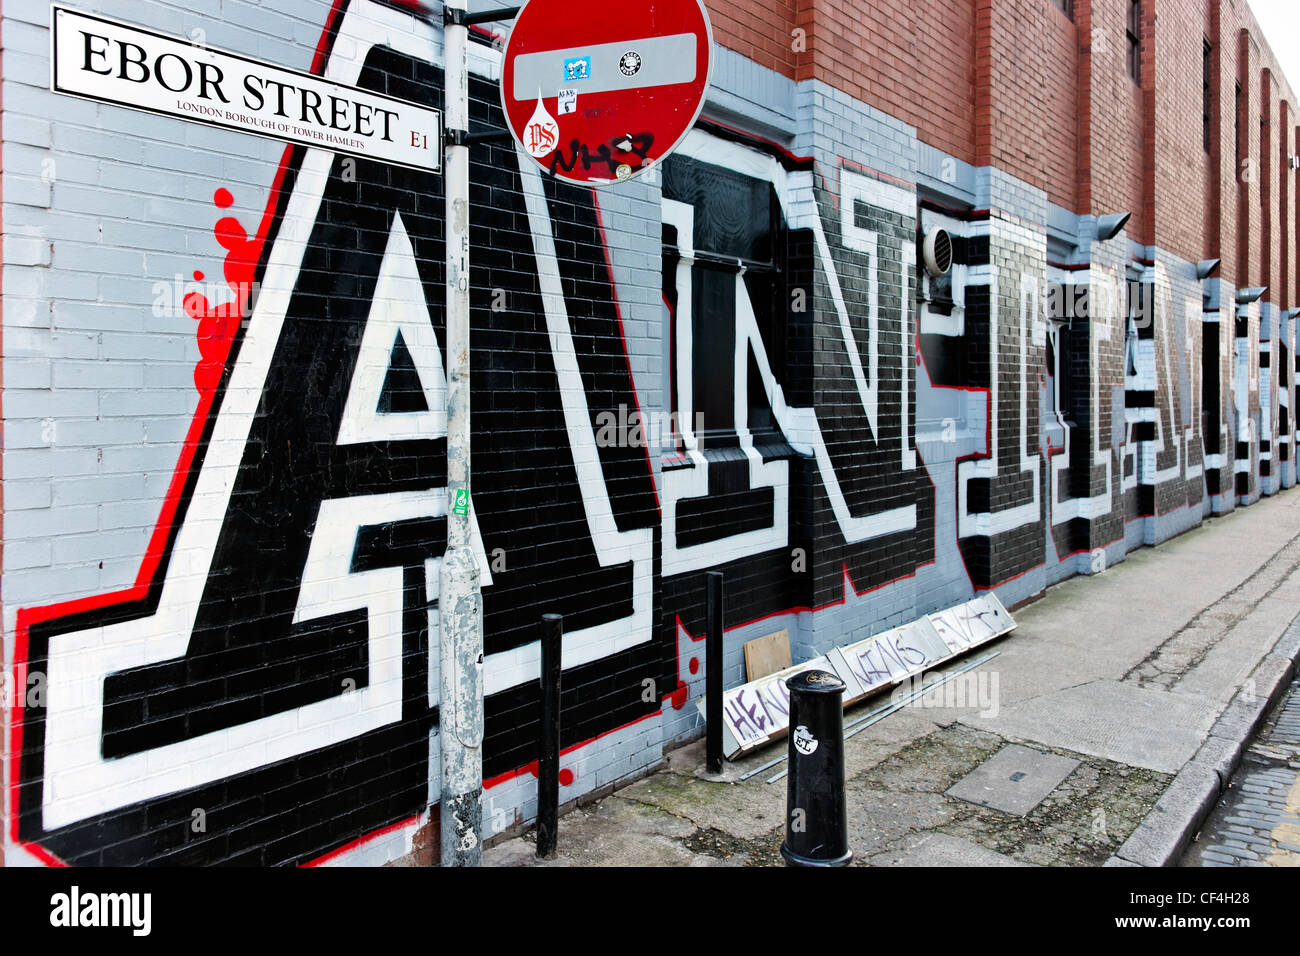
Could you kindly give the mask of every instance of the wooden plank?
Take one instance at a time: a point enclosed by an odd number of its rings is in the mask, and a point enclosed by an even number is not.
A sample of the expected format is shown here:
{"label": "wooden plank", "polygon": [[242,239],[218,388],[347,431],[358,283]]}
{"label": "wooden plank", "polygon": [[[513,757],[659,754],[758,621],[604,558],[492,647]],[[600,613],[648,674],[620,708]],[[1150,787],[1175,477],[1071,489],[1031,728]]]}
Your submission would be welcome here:
{"label": "wooden plank", "polygon": [[793,662],[789,641],[788,630],[782,630],[748,642],[744,646],[747,676],[747,681],[752,682],[791,667]]}

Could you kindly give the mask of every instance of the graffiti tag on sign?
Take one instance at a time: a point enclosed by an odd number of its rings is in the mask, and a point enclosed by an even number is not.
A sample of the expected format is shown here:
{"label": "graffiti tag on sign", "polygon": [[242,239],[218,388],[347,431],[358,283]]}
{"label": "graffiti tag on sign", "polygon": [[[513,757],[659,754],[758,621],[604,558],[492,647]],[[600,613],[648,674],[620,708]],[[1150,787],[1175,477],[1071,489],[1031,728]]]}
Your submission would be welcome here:
{"label": "graffiti tag on sign", "polygon": [[1015,626],[1008,612],[995,595],[987,594],[960,606],[930,615],[929,619],[940,636],[953,652],[960,652],[984,643],[1010,631]]}
{"label": "graffiti tag on sign", "polygon": [[[739,750],[747,750],[765,743],[786,731],[789,725],[791,697],[786,682],[795,675],[812,670],[831,670],[841,677],[840,673],[827,657],[823,656],[763,677],[724,693],[724,750],[729,757]],[[846,681],[849,695],[860,696],[861,690],[850,676]],[[705,702],[702,698],[696,705],[700,713],[705,715]]]}
{"label": "graffiti tag on sign", "polygon": [[754,691],[752,687],[740,687],[732,694],[727,695],[724,706],[724,718],[735,737],[743,745],[760,743],[766,740],[773,730],[774,723],[761,698]]}
{"label": "graffiti tag on sign", "polygon": [[[571,140],[568,149],[567,158],[563,149],[557,149],[550,163],[550,172],[554,175],[557,171],[570,172],[580,165],[583,171],[587,172],[604,167],[613,178],[627,178],[618,176],[619,167],[628,166],[631,170],[631,165],[615,153],[632,154],[637,157],[637,167],[646,161],[655,141],[654,133],[642,132],[617,137],[596,147],[594,151],[586,144],[577,139]],[[558,144],[558,126],[555,138]]]}
{"label": "graffiti tag on sign", "polygon": [[837,650],[831,654],[837,662],[841,661],[866,691],[898,681],[949,656],[952,652],[940,637],[928,619],[923,618],[858,643]]}

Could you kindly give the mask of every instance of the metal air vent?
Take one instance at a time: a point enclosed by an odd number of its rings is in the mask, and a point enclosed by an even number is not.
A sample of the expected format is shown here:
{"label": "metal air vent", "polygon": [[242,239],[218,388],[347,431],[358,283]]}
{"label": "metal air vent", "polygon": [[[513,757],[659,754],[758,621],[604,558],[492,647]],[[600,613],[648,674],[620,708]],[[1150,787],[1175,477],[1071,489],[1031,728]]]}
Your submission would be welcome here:
{"label": "metal air vent", "polygon": [[933,277],[937,278],[945,275],[950,271],[953,264],[953,245],[951,235],[943,228],[933,228],[926,231],[922,245],[923,261],[927,272]]}

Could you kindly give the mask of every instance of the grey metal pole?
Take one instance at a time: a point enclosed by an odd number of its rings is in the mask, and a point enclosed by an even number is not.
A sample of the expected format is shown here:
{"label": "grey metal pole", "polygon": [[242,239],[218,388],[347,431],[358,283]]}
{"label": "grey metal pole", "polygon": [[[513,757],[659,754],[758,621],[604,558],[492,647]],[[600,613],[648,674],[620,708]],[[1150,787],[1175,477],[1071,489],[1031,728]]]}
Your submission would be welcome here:
{"label": "grey metal pole", "polygon": [[446,142],[445,171],[446,205],[446,268],[447,466],[448,493],[447,544],[440,575],[440,647],[441,861],[443,866],[478,866],[482,861],[482,847],[483,633],[479,570],[471,548],[470,520],[471,452],[469,225],[469,150],[467,142],[469,119],[466,0],[445,0],[444,17]]}

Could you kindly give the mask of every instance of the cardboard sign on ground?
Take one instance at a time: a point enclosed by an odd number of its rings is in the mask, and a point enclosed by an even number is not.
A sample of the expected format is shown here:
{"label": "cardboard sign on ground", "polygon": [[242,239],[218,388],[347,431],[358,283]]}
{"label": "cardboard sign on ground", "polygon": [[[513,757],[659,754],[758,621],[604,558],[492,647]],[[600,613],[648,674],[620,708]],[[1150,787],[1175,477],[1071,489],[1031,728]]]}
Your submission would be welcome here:
{"label": "cardboard sign on ground", "polygon": [[[801,672],[820,668],[838,675],[846,684],[845,707],[885,687],[894,686],[1011,631],[1016,623],[995,594],[985,594],[961,605],[935,613],[842,648],[833,648],[826,656],[764,674],[774,660],[790,661],[789,631],[781,631],[747,643],[744,648],[749,682],[723,693],[723,750],[728,759],[785,735],[789,723],[790,697],[785,681]],[[702,697],[696,704],[702,719],[706,714],[706,701]]]}
{"label": "cardboard sign on ground", "polygon": [[[940,636],[929,619],[923,618],[850,646],[833,649],[829,656],[839,672],[851,674],[862,689],[859,697],[881,687],[895,684],[928,668],[951,656],[953,652]],[[851,703],[857,697],[846,700]]]}
{"label": "cardboard sign on ground", "polygon": [[930,615],[929,619],[938,634],[954,654],[971,649],[1009,632],[1016,627],[1013,619],[996,595],[989,593],[964,604]]}
{"label": "cardboard sign on ground", "polygon": [[790,646],[788,630],[782,630],[748,642],[744,646],[747,680],[753,682],[791,667],[793,663]]}
{"label": "cardboard sign on ground", "polygon": [[[823,670],[842,676],[847,684],[845,699],[862,696],[865,692],[850,674],[846,679],[827,655],[793,666],[724,692],[723,715],[723,750],[727,757],[761,746],[781,736],[788,730],[790,702],[786,681],[797,674],[812,670]],[[706,701],[702,697],[696,707],[703,718],[706,714]]]}

